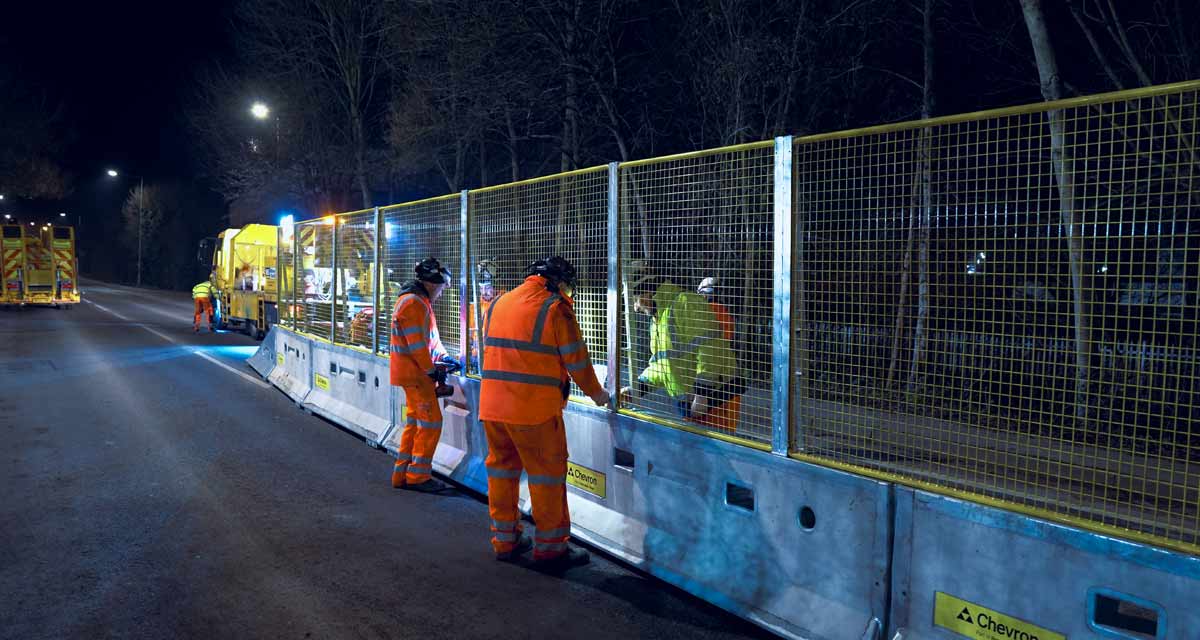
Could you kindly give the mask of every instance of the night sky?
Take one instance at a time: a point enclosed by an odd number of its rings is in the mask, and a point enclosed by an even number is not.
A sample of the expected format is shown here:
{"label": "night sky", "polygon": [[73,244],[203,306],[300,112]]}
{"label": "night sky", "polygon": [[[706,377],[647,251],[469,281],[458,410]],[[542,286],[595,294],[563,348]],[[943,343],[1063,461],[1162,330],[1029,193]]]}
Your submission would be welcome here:
{"label": "night sky", "polygon": [[49,105],[61,104],[64,110],[62,125],[71,131],[62,161],[74,179],[74,193],[64,202],[5,201],[5,211],[27,216],[67,210],[73,218],[82,215],[84,228],[99,209],[117,209],[126,190],[103,175],[110,165],[130,174],[142,174],[148,181],[190,179],[196,172],[181,111],[192,92],[195,69],[206,62],[230,58],[229,1],[215,0],[164,3],[140,1],[113,3],[43,2],[7,2],[0,26],[0,57],[27,85],[43,92]]}

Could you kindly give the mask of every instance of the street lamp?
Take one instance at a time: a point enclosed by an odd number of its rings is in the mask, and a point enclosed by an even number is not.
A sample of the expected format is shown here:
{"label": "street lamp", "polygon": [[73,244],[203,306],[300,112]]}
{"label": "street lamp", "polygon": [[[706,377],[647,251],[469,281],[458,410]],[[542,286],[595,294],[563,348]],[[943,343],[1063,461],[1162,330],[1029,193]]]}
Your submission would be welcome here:
{"label": "street lamp", "polygon": [[251,107],[250,111],[255,118],[261,120],[265,120],[270,114],[270,110],[266,105],[261,102],[255,102]]}
{"label": "street lamp", "polygon": [[[142,279],[142,247],[144,198],[144,178],[141,176],[129,176],[139,178],[138,201],[138,244],[137,275],[136,284],[140,288]],[[109,168],[106,172],[110,178],[117,178],[120,174],[117,170]]]}

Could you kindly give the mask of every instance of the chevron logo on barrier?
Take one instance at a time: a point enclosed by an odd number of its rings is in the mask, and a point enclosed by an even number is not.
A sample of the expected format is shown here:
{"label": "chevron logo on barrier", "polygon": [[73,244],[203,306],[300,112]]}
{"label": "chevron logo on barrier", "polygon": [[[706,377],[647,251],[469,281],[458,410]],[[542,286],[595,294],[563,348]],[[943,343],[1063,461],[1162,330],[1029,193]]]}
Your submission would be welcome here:
{"label": "chevron logo on barrier", "polygon": [[968,608],[964,606],[961,612],[958,614],[957,619],[968,623],[969,624],[975,623],[972,617]]}

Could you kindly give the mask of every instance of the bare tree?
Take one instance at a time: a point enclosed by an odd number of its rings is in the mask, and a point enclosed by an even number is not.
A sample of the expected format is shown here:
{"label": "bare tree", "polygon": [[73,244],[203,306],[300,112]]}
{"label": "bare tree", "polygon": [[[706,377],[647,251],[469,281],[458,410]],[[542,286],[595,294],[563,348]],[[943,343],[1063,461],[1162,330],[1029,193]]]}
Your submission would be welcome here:
{"label": "bare tree", "polygon": [[[1051,140],[1051,163],[1059,194],[1060,222],[1067,245],[1072,288],[1076,370],[1075,391],[1076,418],[1085,419],[1087,415],[1090,380],[1091,329],[1087,277],[1084,266],[1082,231],[1076,219],[1074,174],[1070,153],[1066,144],[1066,135],[1062,112],[1056,109],[1046,113]],[[1060,100],[1063,94],[1062,85],[1056,58],[1040,0],[1020,0],[1038,69],[1043,97],[1048,101]]]}
{"label": "bare tree", "polygon": [[[388,70],[385,46],[389,36],[397,27],[383,0],[248,0],[238,7],[237,14],[243,26],[240,34],[246,55],[260,66],[307,85],[309,91],[305,99],[334,98],[341,112],[337,129],[352,150],[354,175],[364,208],[371,206],[371,190],[368,181],[368,131],[373,128],[377,112],[375,97],[377,88],[386,79]],[[281,108],[298,108],[293,104]]]}

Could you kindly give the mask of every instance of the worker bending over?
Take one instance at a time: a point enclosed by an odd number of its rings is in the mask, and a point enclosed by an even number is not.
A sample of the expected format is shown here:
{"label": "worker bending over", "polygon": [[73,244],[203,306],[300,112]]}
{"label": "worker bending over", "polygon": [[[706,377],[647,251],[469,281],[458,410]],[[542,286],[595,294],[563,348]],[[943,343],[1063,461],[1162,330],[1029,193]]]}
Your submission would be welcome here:
{"label": "worker bending over", "polygon": [[[640,277],[631,288],[636,297],[635,310],[651,318],[651,354],[648,365],[638,377],[637,395],[644,395],[649,387],[662,388],[670,398],[679,417],[706,427],[728,433],[736,432],[741,393],[746,389],[743,380],[735,376],[735,360],[731,347],[709,302],[697,294],[682,289],[660,274],[649,273]],[[634,389],[626,388],[621,392],[628,397]]]}
{"label": "worker bending over", "polygon": [[426,492],[435,492],[446,488],[444,484],[431,477],[433,456],[441,435],[442,417],[437,391],[444,383],[447,373],[461,368],[458,362],[448,354],[440,340],[432,305],[441,295],[451,279],[451,273],[431,256],[415,265],[416,278],[404,285],[393,309],[390,338],[390,383],[403,388],[406,401],[406,419],[400,439],[399,453],[393,469],[391,481],[393,487]]}
{"label": "worker bending over", "polygon": [[210,278],[194,286],[192,290],[192,294],[194,302],[194,317],[193,326],[194,332],[198,332],[202,315],[207,317],[208,328],[211,333],[213,330],[213,306],[211,301],[214,291]]}
{"label": "worker bending over", "polygon": [[[498,560],[513,561],[532,546],[535,565],[547,570],[562,570],[589,562],[586,551],[569,547],[570,521],[566,497],[567,446],[562,412],[569,395],[571,378],[598,405],[608,405],[609,395],[598,382],[573,309],[572,293],[576,280],[575,268],[567,261],[557,256],[530,264],[523,284],[492,303],[484,323],[479,414],[490,446],[486,461],[493,550]],[[533,542],[521,532],[518,507],[519,480],[523,469],[527,472],[536,532]]]}

